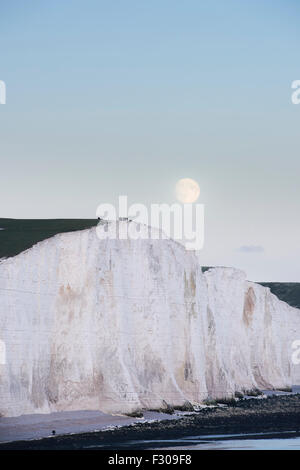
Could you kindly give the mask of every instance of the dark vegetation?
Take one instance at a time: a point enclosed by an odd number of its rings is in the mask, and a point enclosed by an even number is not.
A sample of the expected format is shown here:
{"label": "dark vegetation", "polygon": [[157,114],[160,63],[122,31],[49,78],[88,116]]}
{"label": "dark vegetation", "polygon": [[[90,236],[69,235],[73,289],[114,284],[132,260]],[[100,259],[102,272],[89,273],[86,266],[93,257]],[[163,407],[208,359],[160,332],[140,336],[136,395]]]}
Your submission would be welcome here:
{"label": "dark vegetation", "polygon": [[0,231],[0,259],[4,257],[12,257],[29,248],[38,242],[51,237],[59,233],[68,232],[86,229],[97,225],[98,221],[97,219],[28,219],[12,219],[0,218],[0,229],[5,229]]}
{"label": "dark vegetation", "polygon": [[292,283],[270,282],[268,283],[264,282],[260,282],[260,284],[266,287],[269,287],[272,293],[277,296],[280,300],[284,301],[290,305],[294,307],[300,308],[300,283],[295,283],[297,282]]}

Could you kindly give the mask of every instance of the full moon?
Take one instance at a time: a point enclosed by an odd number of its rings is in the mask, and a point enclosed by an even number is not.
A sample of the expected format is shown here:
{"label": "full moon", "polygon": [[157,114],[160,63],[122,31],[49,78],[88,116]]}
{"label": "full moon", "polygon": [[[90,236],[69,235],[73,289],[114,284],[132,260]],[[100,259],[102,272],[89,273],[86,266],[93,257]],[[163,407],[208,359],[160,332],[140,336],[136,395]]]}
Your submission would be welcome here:
{"label": "full moon", "polygon": [[183,203],[191,203],[195,202],[198,198],[200,194],[200,188],[197,182],[194,180],[190,178],[181,178],[176,184],[175,193],[176,191],[176,196],[179,201]]}

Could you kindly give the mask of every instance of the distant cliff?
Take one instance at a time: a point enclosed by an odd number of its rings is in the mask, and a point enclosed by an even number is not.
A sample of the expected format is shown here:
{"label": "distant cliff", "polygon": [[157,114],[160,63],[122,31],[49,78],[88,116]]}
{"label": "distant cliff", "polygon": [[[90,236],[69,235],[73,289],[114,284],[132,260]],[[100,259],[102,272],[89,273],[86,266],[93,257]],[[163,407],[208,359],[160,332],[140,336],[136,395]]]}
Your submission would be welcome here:
{"label": "distant cliff", "polygon": [[263,286],[270,288],[271,292],[275,295],[281,300],[296,308],[300,308],[300,283],[296,283],[270,282],[263,282],[259,283]]}
{"label": "distant cliff", "polygon": [[[231,268],[213,268],[203,273],[197,256],[172,240],[98,240],[95,228],[56,235],[13,257],[0,262],[0,339],[6,347],[6,364],[0,364],[0,414],[8,416],[26,413],[76,409],[98,409],[111,412],[126,412],[139,408],[159,408],[167,404],[179,405],[185,402],[200,403],[206,398],[223,397],[255,388],[285,388],[300,381],[300,373],[291,361],[291,341],[300,338],[300,311],[279,300],[266,287],[246,281],[245,273]],[[128,222],[121,222],[126,229]]]}

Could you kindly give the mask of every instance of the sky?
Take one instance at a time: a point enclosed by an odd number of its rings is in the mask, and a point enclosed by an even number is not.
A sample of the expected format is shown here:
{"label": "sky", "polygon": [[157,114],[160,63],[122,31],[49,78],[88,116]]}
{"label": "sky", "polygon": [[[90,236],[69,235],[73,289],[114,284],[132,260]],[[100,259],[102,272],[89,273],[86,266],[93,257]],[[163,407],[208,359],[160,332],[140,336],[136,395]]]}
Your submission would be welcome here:
{"label": "sky", "polygon": [[246,271],[248,279],[260,281],[300,281],[299,158],[300,105],[291,104],[291,83],[300,78],[300,2],[296,0],[159,0],[148,1],[118,0],[78,0],[26,1],[15,0],[0,2],[0,80],[4,81],[7,89],[6,104],[0,106],[0,217],[23,218],[94,218],[97,205],[104,202],[115,203],[119,195],[128,195],[129,203],[175,203],[174,187],[178,179],[188,177],[195,179],[201,187],[199,202],[205,205],[205,245],[199,256],[203,265],[235,266]]}

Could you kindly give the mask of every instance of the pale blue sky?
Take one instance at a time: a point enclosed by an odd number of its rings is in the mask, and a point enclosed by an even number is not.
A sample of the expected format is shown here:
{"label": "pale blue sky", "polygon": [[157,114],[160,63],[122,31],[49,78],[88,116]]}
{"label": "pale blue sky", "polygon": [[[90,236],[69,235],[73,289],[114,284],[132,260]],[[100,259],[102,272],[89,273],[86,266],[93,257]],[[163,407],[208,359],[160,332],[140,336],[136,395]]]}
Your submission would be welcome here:
{"label": "pale blue sky", "polygon": [[[299,255],[300,225],[299,173],[300,167],[299,151],[300,107],[291,104],[291,82],[300,78],[300,4],[298,0],[132,1],[54,0],[50,1],[1,1],[0,10],[0,77],[7,85],[7,105],[0,105],[0,156],[1,160],[0,217],[33,218],[94,217],[97,205],[102,202],[114,202],[119,194],[127,194],[131,202],[174,202],[174,184],[179,178],[188,176],[197,180],[201,187],[200,201],[206,205],[206,244],[201,256],[203,264],[232,265],[244,269],[252,280],[300,281]],[[263,250],[239,250],[244,246],[260,246]]]}

